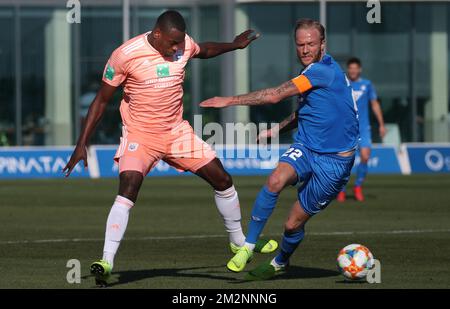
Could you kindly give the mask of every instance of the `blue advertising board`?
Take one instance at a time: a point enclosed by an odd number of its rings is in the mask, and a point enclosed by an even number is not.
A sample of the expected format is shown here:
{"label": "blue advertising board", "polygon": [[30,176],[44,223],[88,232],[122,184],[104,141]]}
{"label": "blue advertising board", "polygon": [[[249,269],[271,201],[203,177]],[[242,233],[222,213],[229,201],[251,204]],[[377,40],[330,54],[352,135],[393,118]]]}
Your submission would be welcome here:
{"label": "blue advertising board", "polygon": [[[288,149],[288,145],[282,145],[278,148],[268,149],[264,147],[233,147],[229,148],[220,146],[214,148],[225,169],[232,175],[267,175],[276,166],[279,156]],[[100,177],[114,177],[118,175],[118,166],[113,160],[117,147],[115,146],[95,146],[95,151],[97,158],[98,166]],[[149,176],[161,176],[188,175],[191,173],[180,172],[170,166],[161,160],[149,174]]]}
{"label": "blue advertising board", "polygon": [[412,173],[450,173],[450,144],[427,144],[423,145],[417,144],[406,144],[406,148]]}
{"label": "blue advertising board", "polygon": [[[396,147],[392,146],[374,145],[369,162],[369,172],[375,174],[450,173],[450,143],[445,144],[402,144],[402,149],[407,149],[399,154]],[[73,150],[73,146],[63,147],[52,147],[0,147],[0,179],[29,178],[63,178],[62,169],[68,161]],[[276,167],[280,155],[288,149],[289,145],[281,145],[277,148],[269,148],[253,146],[237,147],[229,147],[217,145],[215,149],[218,157],[222,162],[226,170],[233,175],[268,175]],[[89,170],[84,169],[82,162],[78,164],[72,172],[71,177],[116,177],[118,173],[118,165],[112,160],[118,146],[91,146],[89,154]],[[161,160],[148,176],[165,176],[190,175],[190,173],[179,172]],[[359,162],[359,154],[355,161],[354,171]]]}
{"label": "blue advertising board", "polygon": [[[396,147],[392,146],[373,145],[370,158],[368,164],[368,172],[376,174],[400,174],[401,170],[397,154]],[[356,169],[360,161],[359,152],[355,159],[355,164],[352,172],[356,172]]]}
{"label": "blue advertising board", "polygon": [[[97,157],[98,167],[100,177],[117,177],[119,170],[118,165],[113,159],[117,149],[117,146],[93,146]],[[163,161],[159,161],[157,165],[154,168],[149,174],[149,176],[170,176],[188,174],[186,173],[181,173],[176,170]]]}
{"label": "blue advertising board", "polygon": [[[61,178],[64,176],[62,170],[68,161],[73,150],[73,147],[5,147],[0,149],[0,178],[4,179],[13,178],[23,178],[27,179],[32,178]],[[83,161],[76,166],[72,172],[71,177],[89,177],[89,171],[85,169],[84,170]]]}

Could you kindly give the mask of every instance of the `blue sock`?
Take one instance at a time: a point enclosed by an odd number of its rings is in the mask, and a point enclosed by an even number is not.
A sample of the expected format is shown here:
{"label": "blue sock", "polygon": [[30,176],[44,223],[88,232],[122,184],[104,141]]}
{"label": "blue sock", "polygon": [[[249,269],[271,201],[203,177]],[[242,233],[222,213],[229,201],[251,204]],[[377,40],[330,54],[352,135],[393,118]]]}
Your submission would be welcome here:
{"label": "blue sock", "polygon": [[251,218],[246,239],[246,242],[250,243],[255,244],[261,233],[268,219],[272,213],[276,205],[279,193],[270,192],[266,186],[264,186],[259,193],[254,204],[251,215]]}
{"label": "blue sock", "polygon": [[275,262],[278,264],[282,265],[286,265],[288,262],[290,257],[304,238],[304,232],[305,232],[304,228],[300,230],[293,233],[290,233],[284,232],[280,251],[276,257],[275,258]]}
{"label": "blue sock", "polygon": [[367,163],[360,163],[357,169],[357,175],[355,183],[355,186],[360,186],[362,185],[364,181],[368,171],[368,167]]}

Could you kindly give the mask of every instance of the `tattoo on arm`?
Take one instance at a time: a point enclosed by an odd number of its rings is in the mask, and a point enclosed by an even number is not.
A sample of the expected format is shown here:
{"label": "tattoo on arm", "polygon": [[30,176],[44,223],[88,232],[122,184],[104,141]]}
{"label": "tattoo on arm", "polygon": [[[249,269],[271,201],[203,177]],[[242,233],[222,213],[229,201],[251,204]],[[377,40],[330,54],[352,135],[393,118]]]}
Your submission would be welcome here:
{"label": "tattoo on arm", "polygon": [[277,87],[264,89],[257,91],[252,92],[248,94],[235,96],[232,97],[232,105],[262,105],[272,103],[274,104],[288,97],[298,94],[299,92],[297,88],[291,81],[288,81]]}

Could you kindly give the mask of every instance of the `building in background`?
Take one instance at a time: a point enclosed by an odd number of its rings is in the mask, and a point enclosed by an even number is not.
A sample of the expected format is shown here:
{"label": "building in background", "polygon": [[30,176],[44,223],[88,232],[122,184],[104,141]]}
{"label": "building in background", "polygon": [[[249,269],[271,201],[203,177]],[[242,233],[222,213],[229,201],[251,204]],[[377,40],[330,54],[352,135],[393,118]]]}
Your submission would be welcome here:
{"label": "building in background", "polygon": [[[264,122],[279,121],[295,109],[295,100],[291,99],[277,106],[253,107],[234,107],[223,110],[199,109],[197,103],[208,97],[246,92],[278,84],[297,75],[301,68],[296,59],[292,28],[298,18],[307,17],[318,19],[327,26],[328,51],[342,64],[351,56],[358,56],[364,64],[364,74],[374,82],[384,111],[386,122],[397,128],[402,142],[450,142],[450,106],[449,102],[450,46],[448,35],[450,31],[450,1],[381,1],[381,24],[369,24],[366,19],[368,9],[365,1],[325,1],[179,0],[81,0],[81,23],[68,24],[66,20],[67,9],[65,0],[0,0],[0,95],[0,145],[68,145],[74,143],[80,129],[80,116],[85,108],[81,103],[83,95],[91,91],[93,81],[100,81],[104,65],[112,51],[126,39],[151,29],[160,13],[169,8],[175,8],[184,15],[188,24],[188,33],[198,41],[232,40],[235,34],[252,27],[263,35],[247,49],[228,54],[224,57],[202,61],[193,60],[187,71],[184,102],[186,119],[193,120],[193,115],[202,113],[204,122]],[[121,132],[118,108],[121,96],[118,91],[93,137],[92,143],[104,144],[117,143]]]}

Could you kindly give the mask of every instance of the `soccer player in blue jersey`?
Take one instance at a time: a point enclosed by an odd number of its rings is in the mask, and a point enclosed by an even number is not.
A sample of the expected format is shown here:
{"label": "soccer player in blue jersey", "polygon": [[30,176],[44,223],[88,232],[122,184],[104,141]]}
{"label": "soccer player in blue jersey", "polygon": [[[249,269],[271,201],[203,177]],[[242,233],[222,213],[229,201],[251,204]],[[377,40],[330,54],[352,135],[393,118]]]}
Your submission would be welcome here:
{"label": "soccer player in blue jersey", "polygon": [[[371,130],[369,112],[369,104],[377,120],[379,127],[379,134],[382,139],[386,133],[383,116],[379,101],[378,102],[376,92],[370,80],[361,78],[362,67],[361,62],[358,58],[352,57],[347,62],[347,75],[350,80],[354,95],[357,104],[359,115],[359,124],[360,140],[359,144],[360,162],[357,168],[356,174],[356,178],[353,190],[356,201],[364,201],[364,196],[362,190],[362,185],[366,177],[368,169],[368,161],[370,157],[372,143],[371,134]],[[337,195],[337,201],[341,202],[345,201],[346,197],[345,189]]]}
{"label": "soccer player in blue jersey", "polygon": [[295,40],[297,56],[304,68],[300,75],[276,87],[261,90],[242,95],[230,97],[215,97],[201,103],[201,107],[224,107],[234,105],[252,105],[275,104],[290,96],[298,95],[298,108],[296,112],[272,130],[266,135],[271,136],[298,127],[294,143],[281,157],[278,164],[259,193],[254,204],[245,243],[227,264],[229,270],[239,272],[243,270],[248,261],[252,259],[255,243],[274,209],[280,192],[289,185],[298,185],[297,200],[292,207],[285,225],[281,248],[277,256],[269,262],[265,263],[249,274],[254,279],[266,279],[285,269],[290,257],[304,237],[306,222],[313,216],[326,208],[329,204],[344,187],[348,181],[354,161],[359,136],[357,107],[353,99],[350,83],[342,69],[329,54],[325,54],[325,29],[319,22],[309,19],[302,19],[297,22],[295,29]]}

